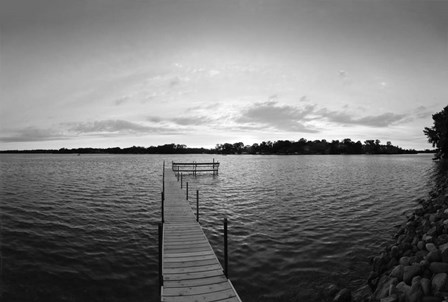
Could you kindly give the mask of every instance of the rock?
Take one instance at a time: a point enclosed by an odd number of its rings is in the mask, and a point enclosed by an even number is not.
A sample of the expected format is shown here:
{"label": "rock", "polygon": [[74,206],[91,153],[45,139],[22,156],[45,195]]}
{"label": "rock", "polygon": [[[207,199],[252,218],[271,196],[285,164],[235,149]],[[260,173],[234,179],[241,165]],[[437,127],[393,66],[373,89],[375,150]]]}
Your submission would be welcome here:
{"label": "rock", "polygon": [[393,258],[397,259],[399,256],[399,250],[397,246],[392,246],[390,254],[392,258]]}
{"label": "rock", "polygon": [[421,284],[424,296],[430,296],[431,292],[431,280],[427,278],[422,278],[420,282],[420,284]]}
{"label": "rock", "polygon": [[413,248],[409,249],[405,249],[404,253],[403,251],[403,256],[405,257],[409,257],[412,253],[413,252],[412,249]]}
{"label": "rock", "polygon": [[440,262],[434,262],[430,263],[429,269],[435,274],[440,273],[448,273],[448,263]]}
{"label": "rock", "polygon": [[409,257],[401,257],[399,261],[399,264],[404,266],[408,266],[410,264],[409,261]]}
{"label": "rock", "polygon": [[427,243],[425,246],[426,248],[429,252],[436,251],[437,249],[438,248],[434,245],[436,244],[431,243]]}
{"label": "rock", "polygon": [[418,236],[414,236],[414,237],[411,243],[412,246],[416,247],[417,244],[419,240]]}
{"label": "rock", "polygon": [[358,288],[353,291],[352,292],[352,299],[353,301],[362,302],[362,301],[365,302],[370,301],[370,299],[372,295],[372,293],[368,285],[364,285],[364,286]]}
{"label": "rock", "polygon": [[386,268],[386,266],[389,261],[388,256],[383,253],[379,256],[373,257],[372,261],[373,269],[375,272],[382,273]]}
{"label": "rock", "polygon": [[391,258],[389,262],[388,262],[386,266],[388,271],[390,268],[391,270],[391,268],[396,266],[398,264],[398,260],[395,258]]}
{"label": "rock", "polygon": [[417,283],[421,283],[420,282],[422,278],[421,276],[414,276],[416,277],[412,278],[411,284],[413,285]]}
{"label": "rock", "polygon": [[437,235],[437,227],[435,226],[433,227],[426,232],[427,235],[432,237],[436,235]]}
{"label": "rock", "polygon": [[333,300],[333,302],[351,302],[352,300],[351,292],[349,289],[345,288],[341,290],[336,294],[336,295]]}
{"label": "rock", "polygon": [[403,280],[402,282],[400,282],[395,286],[396,290],[401,294],[399,296],[401,297],[403,295],[407,295],[411,288],[410,286],[405,284]]}
{"label": "rock", "polygon": [[415,256],[422,259],[426,257],[428,254],[429,253],[425,250],[420,250],[416,252]]}
{"label": "rock", "polygon": [[[448,242],[448,234],[442,234],[437,237],[436,242],[439,246]],[[445,225],[445,227],[448,227],[448,225]]]}
{"label": "rock", "polygon": [[431,251],[426,255],[426,259],[430,262],[440,262],[442,260],[441,255],[439,250],[437,249],[438,250]]}
{"label": "rock", "polygon": [[419,241],[417,244],[417,248],[420,250],[424,250],[422,249],[426,246],[425,245],[423,241]]}
{"label": "rock", "polygon": [[429,220],[432,224],[433,223],[436,221],[436,214],[434,213],[432,214],[430,214],[429,216]]}
{"label": "rock", "polygon": [[433,237],[429,235],[425,234],[422,239],[426,242],[431,242],[433,241]]}
{"label": "rock", "polygon": [[424,268],[422,275],[421,273],[422,278],[424,278],[431,279],[433,275],[433,273],[428,269],[430,268],[426,268],[425,270]]}
{"label": "rock", "polygon": [[377,287],[374,293],[373,292],[373,296],[375,300],[379,300],[388,296],[389,294],[391,284],[393,286],[397,285],[398,281],[396,278],[391,278],[385,275],[384,275],[380,277]]}
{"label": "rock", "polygon": [[397,296],[395,295],[394,295],[384,298],[381,299],[380,302],[399,302],[399,300]]}
{"label": "rock", "polygon": [[414,265],[410,266],[404,266],[403,279],[403,281],[410,286],[412,278],[417,275],[421,272],[421,267],[418,265]]}
{"label": "rock", "polygon": [[439,249],[440,249],[442,260],[444,262],[448,262],[448,243],[444,243],[446,244],[441,245]]}
{"label": "rock", "polygon": [[413,283],[410,290],[406,296],[408,302],[420,302],[423,296],[423,291],[419,282],[414,282],[416,283]]}
{"label": "rock", "polygon": [[403,280],[404,267],[402,265],[398,265],[394,267],[394,268],[391,272],[389,276],[393,278],[396,278],[399,282]]}
{"label": "rock", "polygon": [[379,280],[378,272],[377,274],[375,271],[371,271],[367,279],[367,283],[369,287],[370,287],[372,292],[374,292],[376,290]]}
{"label": "rock", "polygon": [[421,262],[423,266],[423,267],[428,268],[430,264],[429,260],[428,262],[426,255],[422,261],[421,259]]}
{"label": "rock", "polygon": [[448,275],[445,273],[438,273],[433,276],[431,283],[432,291],[434,294],[438,294],[440,291],[444,291],[448,289]]}

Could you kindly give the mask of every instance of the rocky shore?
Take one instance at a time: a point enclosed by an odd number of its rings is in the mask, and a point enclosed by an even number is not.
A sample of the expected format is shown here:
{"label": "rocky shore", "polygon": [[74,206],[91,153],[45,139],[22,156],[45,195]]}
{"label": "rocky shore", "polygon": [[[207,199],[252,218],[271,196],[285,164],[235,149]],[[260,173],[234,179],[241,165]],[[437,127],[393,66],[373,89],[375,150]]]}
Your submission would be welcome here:
{"label": "rocky shore", "polygon": [[364,287],[352,292],[346,289],[331,288],[334,302],[349,302],[353,301],[360,302],[435,302],[448,301],[448,189],[448,178],[428,199],[420,201],[421,207],[417,208],[399,228],[396,234],[396,242],[386,248],[378,255],[370,258],[372,269],[367,280],[369,291]]}

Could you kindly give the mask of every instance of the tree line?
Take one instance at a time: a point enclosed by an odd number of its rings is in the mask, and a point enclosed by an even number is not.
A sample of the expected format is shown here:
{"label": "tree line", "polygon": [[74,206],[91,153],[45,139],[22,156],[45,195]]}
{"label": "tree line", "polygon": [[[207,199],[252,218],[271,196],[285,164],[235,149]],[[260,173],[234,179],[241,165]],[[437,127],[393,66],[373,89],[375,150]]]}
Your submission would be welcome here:
{"label": "tree line", "polygon": [[405,150],[388,142],[384,145],[378,140],[366,140],[364,144],[359,141],[355,142],[348,138],[341,141],[335,140],[329,142],[325,140],[307,140],[303,138],[297,141],[282,140],[274,141],[264,141],[260,143],[255,143],[251,145],[246,145],[242,142],[232,143],[217,144],[215,148],[190,148],[183,144],[167,144],[156,146],[145,147],[139,146],[134,146],[126,148],[115,147],[111,148],[63,148],[56,150],[43,150],[45,149],[18,151],[19,150],[0,151],[4,153],[42,153],[65,154],[200,154],[204,153],[209,154],[295,154],[396,154],[413,154],[418,152],[415,150]]}
{"label": "tree line", "polygon": [[191,154],[212,153],[212,150],[204,148],[189,148],[183,144],[173,144],[167,144],[156,146],[145,147],[141,146],[134,146],[126,148],[115,147],[107,148],[61,148],[56,150],[52,149],[23,150],[16,150],[0,151],[0,153],[40,153],[63,154]]}
{"label": "tree line", "polygon": [[302,138],[297,141],[282,140],[274,141],[265,141],[251,145],[245,145],[241,142],[220,144],[216,145],[215,150],[216,153],[225,154],[307,154],[414,154],[418,152],[414,149],[408,150],[393,145],[388,141],[385,145],[379,140],[366,140],[364,144],[359,141],[355,142],[348,138],[341,141],[337,140],[330,141],[324,140],[307,140]]}

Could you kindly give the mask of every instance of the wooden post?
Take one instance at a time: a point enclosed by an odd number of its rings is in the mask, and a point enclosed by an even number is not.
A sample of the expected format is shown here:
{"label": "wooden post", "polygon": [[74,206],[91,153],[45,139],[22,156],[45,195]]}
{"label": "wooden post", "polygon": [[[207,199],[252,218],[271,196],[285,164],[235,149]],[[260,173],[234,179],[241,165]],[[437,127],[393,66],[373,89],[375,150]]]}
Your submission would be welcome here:
{"label": "wooden post", "polygon": [[180,178],[179,173],[179,166],[177,166],[177,181],[179,181],[179,176]]}
{"label": "wooden post", "polygon": [[161,192],[161,220],[163,224],[164,222],[164,192]]}
{"label": "wooden post", "polygon": [[162,186],[163,188],[162,187],[163,194],[164,196],[165,186],[165,161],[163,161],[163,169],[162,182]]}
{"label": "wooden post", "polygon": [[228,229],[228,223],[227,218],[224,218],[224,273],[227,278],[228,278]]}
{"label": "wooden post", "polygon": [[181,172],[180,176],[181,184],[181,189],[183,189],[183,175]]}
{"label": "wooden post", "polygon": [[199,222],[199,190],[196,190],[196,221]]}
{"label": "wooden post", "polygon": [[189,183],[187,181],[186,183],[186,200],[188,200],[189,187]]}
{"label": "wooden post", "polygon": [[162,269],[163,265],[162,261],[163,261],[163,224],[161,223],[158,224],[159,250],[159,290],[159,294],[161,294],[161,289],[163,285],[163,274]]}
{"label": "wooden post", "polygon": [[215,176],[215,161],[213,157],[213,164],[212,168],[213,172],[213,176]]}

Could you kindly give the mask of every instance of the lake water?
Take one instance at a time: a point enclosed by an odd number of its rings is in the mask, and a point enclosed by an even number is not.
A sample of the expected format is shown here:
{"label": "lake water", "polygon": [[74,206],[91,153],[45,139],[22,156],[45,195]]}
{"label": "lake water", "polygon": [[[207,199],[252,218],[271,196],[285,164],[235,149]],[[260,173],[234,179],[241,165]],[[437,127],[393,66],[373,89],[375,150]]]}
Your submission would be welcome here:
{"label": "lake water", "polygon": [[211,161],[213,157],[221,163],[219,175],[215,177],[209,174],[187,178],[191,191],[199,189],[201,198],[201,223],[218,257],[222,260],[222,218],[229,218],[230,277],[243,301],[273,300],[280,296],[286,301],[293,297],[302,301],[320,301],[319,291],[329,283],[354,288],[364,284],[370,269],[367,259],[393,240],[394,226],[405,221],[405,214],[410,211],[437,186],[440,176],[430,155],[374,156],[311,156],[127,155],[4,155],[0,156],[1,263],[0,288],[5,301],[158,301],[157,274],[157,224],[160,220],[160,201],[162,162],[181,161]]}

